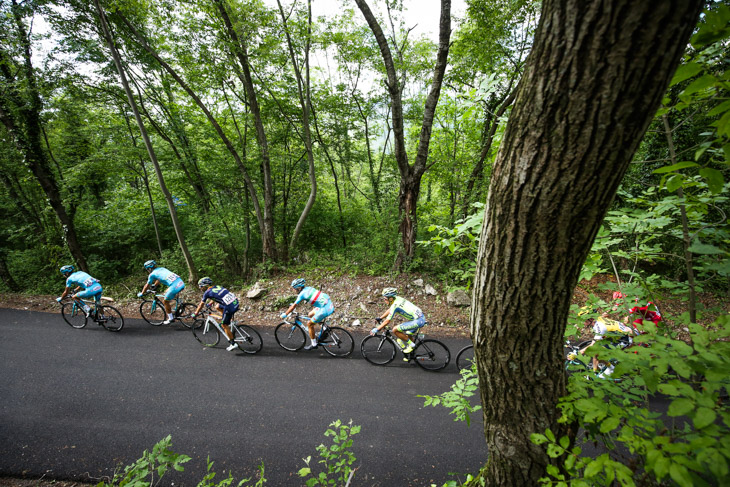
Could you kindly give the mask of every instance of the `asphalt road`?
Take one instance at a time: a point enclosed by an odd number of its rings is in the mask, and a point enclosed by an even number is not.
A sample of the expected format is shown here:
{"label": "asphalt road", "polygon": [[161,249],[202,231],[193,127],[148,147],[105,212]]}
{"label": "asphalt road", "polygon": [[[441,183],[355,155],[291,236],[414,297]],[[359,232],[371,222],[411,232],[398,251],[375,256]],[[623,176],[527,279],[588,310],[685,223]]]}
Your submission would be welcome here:
{"label": "asphalt road", "polygon": [[444,372],[431,373],[400,361],[400,356],[388,367],[371,366],[358,353],[362,335],[355,334],[355,353],[348,359],[334,359],[321,352],[287,352],[277,346],[270,327],[257,326],[265,344],[263,350],[254,356],[201,347],[189,331],[179,326],[153,327],[138,319],[127,319],[121,333],[111,333],[92,323],[82,330],[71,329],[58,314],[0,309],[0,475],[89,480],[112,475],[115,467],[131,463],[165,436],[172,434],[173,450],[193,457],[182,472],[166,476],[162,485],[194,486],[204,475],[207,457],[214,461],[215,472],[231,471],[236,479],[256,474],[258,465],[264,463],[268,486],[305,484],[295,473],[304,466],[303,458],[312,455],[313,465],[319,458],[315,447],[332,442],[323,435],[331,422],[338,419],[362,426],[362,432],[354,437],[353,451],[357,458],[354,486],[426,486],[451,479],[450,472],[476,472],[487,458],[480,413],[472,419],[471,426],[453,420],[445,408],[424,407],[419,394],[438,394],[448,389],[458,376],[453,361],[456,353],[467,341],[443,339],[452,352],[452,362]]}

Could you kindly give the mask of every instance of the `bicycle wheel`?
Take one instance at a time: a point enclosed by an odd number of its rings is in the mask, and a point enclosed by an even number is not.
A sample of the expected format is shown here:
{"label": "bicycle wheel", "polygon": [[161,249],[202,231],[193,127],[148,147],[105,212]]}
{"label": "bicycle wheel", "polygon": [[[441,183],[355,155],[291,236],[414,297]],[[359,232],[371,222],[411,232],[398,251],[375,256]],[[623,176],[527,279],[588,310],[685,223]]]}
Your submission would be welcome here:
{"label": "bicycle wheel", "polygon": [[305,345],[306,341],[305,333],[299,326],[286,322],[282,322],[275,328],[275,339],[280,346],[286,350],[291,351],[298,351]]}
{"label": "bicycle wheel", "polygon": [[474,348],[472,344],[463,348],[459,351],[457,355],[456,360],[457,369],[460,371],[464,369],[470,369],[474,361]]}
{"label": "bicycle wheel", "polygon": [[395,358],[396,352],[396,346],[393,341],[382,335],[375,336],[367,336],[361,343],[360,349],[363,356],[367,361],[375,365],[385,365],[391,362]]}
{"label": "bicycle wheel", "polygon": [[207,347],[214,347],[220,342],[220,334],[217,328],[210,321],[197,319],[192,326],[192,332],[195,338],[203,345]]}
{"label": "bicycle wheel", "polygon": [[191,318],[192,313],[196,310],[196,305],[187,302],[180,304],[175,312],[175,317],[179,320],[181,324],[187,328],[191,328],[195,320],[196,319]]}
{"label": "bicycle wheel", "polygon": [[145,321],[151,325],[159,327],[166,318],[166,314],[163,303],[159,299],[155,298],[152,300],[143,300],[139,307],[140,314]]}
{"label": "bicycle wheel", "polygon": [[[576,345],[570,345],[566,344],[564,347],[565,367],[568,372],[574,372],[577,370],[581,372],[588,370],[592,370],[592,360],[589,358],[578,354],[578,352],[589,345],[591,341],[583,341]],[[572,360],[567,357],[572,354],[576,355]]]}
{"label": "bicycle wheel", "polygon": [[98,313],[97,322],[109,331],[118,332],[124,327],[124,319],[120,312],[115,308],[111,306],[98,306]]}
{"label": "bicycle wheel", "polygon": [[62,304],[61,312],[63,319],[72,327],[78,329],[84,328],[87,323],[87,317],[83,310],[72,302],[67,302]]}
{"label": "bicycle wheel", "polygon": [[351,334],[346,330],[340,327],[329,327],[325,336],[319,343],[328,354],[337,357],[346,357],[350,355],[354,348],[354,340]]}
{"label": "bicycle wheel", "polygon": [[427,339],[420,342],[412,353],[412,357],[419,366],[426,370],[434,371],[441,370],[447,366],[450,360],[450,353],[446,345],[436,340],[431,339]]}
{"label": "bicycle wheel", "polygon": [[262,348],[262,339],[259,333],[253,328],[247,325],[232,325],[231,329],[234,335],[234,340],[238,345],[240,350],[245,353],[252,354],[259,352]]}

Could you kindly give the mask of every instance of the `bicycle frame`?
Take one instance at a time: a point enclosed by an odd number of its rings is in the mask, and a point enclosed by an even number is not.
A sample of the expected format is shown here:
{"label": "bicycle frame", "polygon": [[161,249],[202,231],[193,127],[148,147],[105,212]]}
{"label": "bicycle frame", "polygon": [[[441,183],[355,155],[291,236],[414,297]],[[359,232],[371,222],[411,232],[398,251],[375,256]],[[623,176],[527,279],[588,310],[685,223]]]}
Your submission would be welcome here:
{"label": "bicycle frame", "polygon": [[[298,326],[304,331],[306,336],[309,336],[309,329],[308,325],[303,322],[305,321],[310,322],[311,318],[305,314],[296,312],[292,312],[293,320],[284,320],[285,322],[290,324],[293,326]],[[320,339],[324,331],[330,327],[327,325],[327,321],[326,319],[319,323],[313,323],[316,324],[321,324],[320,331],[315,333],[318,340]]]}

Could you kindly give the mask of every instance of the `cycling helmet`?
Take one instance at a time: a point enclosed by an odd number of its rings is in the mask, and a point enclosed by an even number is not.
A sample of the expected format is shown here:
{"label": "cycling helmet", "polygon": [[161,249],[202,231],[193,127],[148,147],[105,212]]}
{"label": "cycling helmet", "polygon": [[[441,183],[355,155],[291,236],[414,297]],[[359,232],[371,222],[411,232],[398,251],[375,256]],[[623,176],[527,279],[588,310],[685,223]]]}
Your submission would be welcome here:
{"label": "cycling helmet", "polygon": [[74,266],[72,265],[65,265],[60,268],[60,272],[65,275],[70,274],[74,272]]}
{"label": "cycling helmet", "polygon": [[144,268],[149,270],[150,269],[154,269],[157,265],[155,260],[149,260],[144,263]]}
{"label": "cycling helmet", "polygon": [[296,288],[301,288],[305,287],[305,283],[306,283],[305,279],[301,278],[296,278],[298,279],[294,279],[291,283],[291,287]]}
{"label": "cycling helmet", "polygon": [[211,278],[209,277],[202,277],[198,282],[198,287],[211,286],[212,286],[213,282]]}
{"label": "cycling helmet", "polygon": [[397,296],[397,289],[392,287],[387,287],[383,289],[382,293],[381,293],[383,297],[391,298],[392,297],[393,298]]}

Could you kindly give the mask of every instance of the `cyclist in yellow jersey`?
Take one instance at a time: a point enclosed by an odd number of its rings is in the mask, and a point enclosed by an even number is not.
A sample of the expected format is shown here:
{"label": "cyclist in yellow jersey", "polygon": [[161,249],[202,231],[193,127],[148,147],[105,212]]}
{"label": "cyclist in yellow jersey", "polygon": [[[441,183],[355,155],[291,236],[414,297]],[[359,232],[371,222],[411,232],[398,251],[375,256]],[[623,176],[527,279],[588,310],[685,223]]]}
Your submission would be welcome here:
{"label": "cyclist in yellow jersey", "polygon": [[[611,341],[619,348],[624,349],[631,345],[633,341],[634,330],[625,324],[608,318],[607,311],[593,321],[593,328],[594,338],[584,347],[578,352],[584,354],[587,349],[598,341],[602,340],[607,336],[611,337]],[[610,365],[598,376],[602,378],[611,375],[614,369],[614,365]],[[598,370],[599,362],[597,358],[593,356],[592,361],[594,372]],[[574,358],[569,356],[568,359]]]}
{"label": "cyclist in yellow jersey", "polygon": [[416,346],[409,335],[415,333],[426,324],[425,316],[420,308],[404,298],[397,296],[397,289],[390,287],[383,289],[382,294],[390,308],[375,320],[380,324],[371,330],[371,336],[388,326],[396,313],[405,317],[408,321],[394,327],[393,332],[404,354],[411,353]]}

